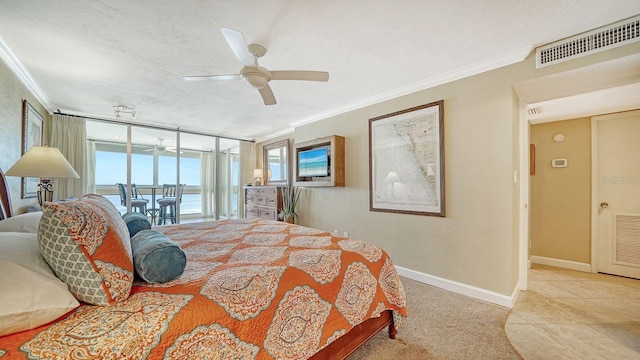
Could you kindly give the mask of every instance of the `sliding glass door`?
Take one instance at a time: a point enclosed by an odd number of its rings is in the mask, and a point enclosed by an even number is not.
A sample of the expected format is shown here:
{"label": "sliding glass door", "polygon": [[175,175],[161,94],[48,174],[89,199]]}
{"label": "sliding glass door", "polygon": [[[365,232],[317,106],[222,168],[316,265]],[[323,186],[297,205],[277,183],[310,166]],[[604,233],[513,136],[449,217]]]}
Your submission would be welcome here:
{"label": "sliding glass door", "polygon": [[177,132],[131,126],[131,182],[135,185],[136,191],[135,196],[141,197],[148,201],[147,214],[152,224],[159,224],[178,223],[182,211],[182,201],[175,197],[175,190],[169,192],[167,189],[177,189],[178,179],[176,171],[180,156],[177,147]]}
{"label": "sliding glass door", "polygon": [[182,204],[188,204],[189,208],[188,217],[216,218],[215,205],[215,191],[214,182],[215,168],[216,138],[210,136],[186,133],[180,133],[181,155],[180,177],[182,182],[186,184],[185,191],[185,200]]}
{"label": "sliding glass door", "polygon": [[[126,186],[127,182],[127,152],[126,148],[127,132],[127,126],[115,124],[108,124],[109,128],[108,136],[104,136],[98,141],[88,137],[89,141],[93,143],[90,148],[94,149],[93,155],[95,167],[94,180],[95,178],[95,192],[108,198],[117,208],[121,212],[127,212],[127,197],[122,194],[122,196],[117,184],[121,183]],[[87,121],[87,134],[101,134],[106,124],[91,121]]]}
{"label": "sliding glass door", "polygon": [[[87,120],[87,136],[95,148],[95,179],[96,192],[109,198],[121,212],[125,212],[127,208],[125,199],[123,204],[117,184],[130,184],[133,191],[131,198],[146,200],[147,205],[144,211],[151,221],[160,224],[210,218],[238,218],[239,190],[239,141],[189,133],[98,121]],[[174,206],[163,208],[162,197],[179,195]],[[165,194],[165,189],[175,186],[175,194]],[[142,211],[139,207],[131,211]],[[171,213],[162,212],[171,209]]]}

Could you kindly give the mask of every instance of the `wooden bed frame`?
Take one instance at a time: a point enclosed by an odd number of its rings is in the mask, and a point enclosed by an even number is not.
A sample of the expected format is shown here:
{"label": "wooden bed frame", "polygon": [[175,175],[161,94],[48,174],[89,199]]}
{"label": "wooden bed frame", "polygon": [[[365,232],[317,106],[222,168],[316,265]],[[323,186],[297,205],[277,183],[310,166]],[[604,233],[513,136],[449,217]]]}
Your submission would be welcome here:
{"label": "wooden bed frame", "polygon": [[392,310],[386,310],[377,318],[370,319],[356,326],[346,334],[342,336],[314,355],[309,359],[314,360],[345,359],[363,345],[371,338],[388,325],[389,338],[395,339],[396,333],[396,328],[393,322]]}
{"label": "wooden bed frame", "polygon": [[[346,334],[333,342],[310,358],[311,360],[340,359],[345,359],[376,334],[384,328],[388,326],[388,331],[390,339],[395,339],[396,331],[391,310],[382,312],[381,317],[370,319],[356,326]],[[4,172],[0,168],[0,221],[13,216],[9,189]]]}
{"label": "wooden bed frame", "polygon": [[8,184],[6,181],[6,178],[1,168],[0,170],[0,220],[11,217],[13,214],[11,203],[10,194]]}

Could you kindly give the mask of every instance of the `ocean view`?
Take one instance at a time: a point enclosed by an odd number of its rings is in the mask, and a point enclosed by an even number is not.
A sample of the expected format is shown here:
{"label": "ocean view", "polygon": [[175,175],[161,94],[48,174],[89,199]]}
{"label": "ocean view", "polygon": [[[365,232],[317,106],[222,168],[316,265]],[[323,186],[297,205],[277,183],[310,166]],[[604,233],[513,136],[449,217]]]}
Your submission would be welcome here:
{"label": "ocean view", "polygon": [[[201,194],[184,194],[180,206],[181,214],[186,215],[194,215],[202,213],[201,198]],[[108,199],[115,205],[118,210],[122,213],[126,212],[126,207],[120,204],[120,196],[116,194],[117,195],[103,195]],[[232,211],[237,214],[238,194],[233,194],[232,199]],[[149,204],[149,208],[152,206]]]}
{"label": "ocean view", "polygon": [[[122,205],[115,183],[126,183],[126,153],[114,151],[96,151],[95,182],[101,193],[111,201],[121,213],[126,212],[126,207]],[[138,185],[157,184],[171,184],[176,182],[176,159],[174,155],[155,155],[155,162],[153,153],[131,154],[131,182]],[[199,155],[195,156],[186,152],[180,157],[180,182],[187,185],[188,189],[183,195],[180,206],[181,214],[186,215],[197,215],[202,213],[201,195],[199,192],[201,188],[201,161]],[[238,185],[238,161],[231,161],[232,178],[230,179],[236,190]],[[238,214],[238,193],[233,193],[231,214]],[[153,208],[152,197],[147,189],[142,197],[149,200],[148,208]],[[161,190],[157,190],[156,200],[161,197]],[[221,215],[227,212],[222,210]],[[154,172],[154,166],[158,167]]]}

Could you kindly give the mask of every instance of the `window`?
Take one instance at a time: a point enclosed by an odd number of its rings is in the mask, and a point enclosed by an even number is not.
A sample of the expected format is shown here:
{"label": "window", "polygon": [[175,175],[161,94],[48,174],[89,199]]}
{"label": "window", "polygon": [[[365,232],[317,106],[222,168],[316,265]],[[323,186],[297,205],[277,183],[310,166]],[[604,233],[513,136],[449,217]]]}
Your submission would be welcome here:
{"label": "window", "polygon": [[[164,184],[175,184],[177,180],[177,157],[179,156],[180,184],[186,184],[180,206],[181,215],[191,214],[203,216],[214,216],[215,210],[214,197],[219,197],[221,208],[218,215],[224,218],[238,217],[239,181],[239,140],[220,139],[210,136],[185,133],[98,121],[88,120],[87,125],[87,138],[95,144],[95,178],[96,192],[107,197],[122,211],[127,210],[121,205],[116,183],[127,183],[127,128],[131,127],[131,162],[130,166],[131,182],[137,185],[160,186]],[[220,161],[219,167],[220,175],[219,194],[215,194],[214,175],[216,158]],[[152,190],[148,187],[143,190],[144,197],[151,201]],[[216,157],[216,143],[219,143],[220,153]],[[184,146],[177,149],[178,137]],[[156,196],[161,196],[161,191],[156,191]],[[206,184],[202,183],[205,178]]]}

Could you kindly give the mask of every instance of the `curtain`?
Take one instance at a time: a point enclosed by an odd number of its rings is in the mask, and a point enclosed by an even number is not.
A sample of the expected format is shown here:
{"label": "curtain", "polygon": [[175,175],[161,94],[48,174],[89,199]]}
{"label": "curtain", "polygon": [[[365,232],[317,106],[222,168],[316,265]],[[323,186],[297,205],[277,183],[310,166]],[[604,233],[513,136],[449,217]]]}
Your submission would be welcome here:
{"label": "curtain", "polygon": [[[239,186],[244,186],[245,184],[253,182],[253,172],[256,167],[256,145],[254,142],[240,141],[240,152]],[[245,193],[243,188],[238,195],[238,218],[244,218],[244,207],[245,199],[244,197]]]}
{"label": "curtain", "polygon": [[215,158],[213,152],[201,152],[201,184],[202,190],[201,194],[202,216],[205,217],[215,217],[214,187],[214,175],[215,171],[214,160]]}
{"label": "curtain", "polygon": [[87,193],[96,193],[95,178],[95,167],[96,163],[95,156],[95,141],[91,140],[87,140],[87,146],[86,159],[87,159],[85,176],[87,184]]}
{"label": "curtain", "polygon": [[80,197],[87,192],[87,147],[86,120],[82,118],[64,115],[54,114],[52,119],[49,145],[58,148],[81,178],[77,179],[71,178],[60,178],[54,180],[55,185],[54,190],[57,198],[62,199],[70,197]]}

